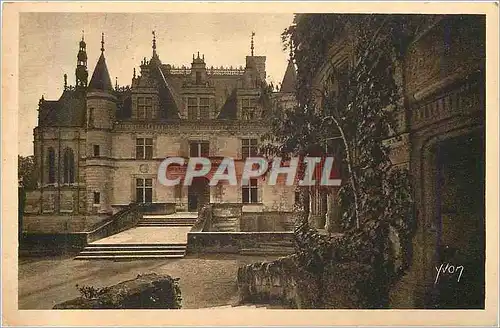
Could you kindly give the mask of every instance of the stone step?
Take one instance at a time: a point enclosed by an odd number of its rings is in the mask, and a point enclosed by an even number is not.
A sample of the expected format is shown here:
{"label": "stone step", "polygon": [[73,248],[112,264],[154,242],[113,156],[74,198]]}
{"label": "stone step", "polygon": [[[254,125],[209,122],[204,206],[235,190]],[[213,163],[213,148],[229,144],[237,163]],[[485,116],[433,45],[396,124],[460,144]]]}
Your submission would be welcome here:
{"label": "stone step", "polygon": [[135,226],[140,227],[189,227],[193,226],[193,223],[170,223],[150,222],[140,222]]}
{"label": "stone step", "polygon": [[105,259],[128,260],[141,259],[164,258],[180,258],[185,257],[187,244],[128,244],[90,244],[81,251],[75,259],[78,260],[94,260]]}
{"label": "stone step", "polygon": [[117,248],[115,247],[122,248],[149,248],[184,248],[188,245],[185,243],[165,243],[151,244],[143,243],[145,244],[139,243],[130,243],[110,244],[106,244],[97,243],[93,244],[89,244],[84,248]]}
{"label": "stone step", "polygon": [[147,221],[172,222],[196,222],[197,218],[150,218],[145,217],[141,218],[141,221]]}
{"label": "stone step", "polygon": [[163,215],[143,215],[143,219],[192,219],[196,220],[198,217],[198,213],[196,212],[180,212],[171,214]]}
{"label": "stone step", "polygon": [[259,247],[294,247],[294,245],[293,241],[277,241],[275,242],[263,242],[259,244]]}
{"label": "stone step", "polygon": [[294,253],[294,249],[292,248],[265,248],[258,247],[254,248],[248,248],[242,249],[238,252],[242,255],[289,255]]}
{"label": "stone step", "polygon": [[184,255],[186,250],[173,250],[99,250],[83,251],[79,253],[79,256],[96,256],[107,255],[111,256],[118,255]]}
{"label": "stone step", "polygon": [[155,259],[166,259],[183,258],[184,254],[180,255],[110,255],[80,256],[80,255],[74,258],[76,260],[132,260]]}
{"label": "stone step", "polygon": [[184,221],[162,220],[140,220],[139,223],[162,224],[187,224],[192,225],[197,221],[192,221],[188,220]]}

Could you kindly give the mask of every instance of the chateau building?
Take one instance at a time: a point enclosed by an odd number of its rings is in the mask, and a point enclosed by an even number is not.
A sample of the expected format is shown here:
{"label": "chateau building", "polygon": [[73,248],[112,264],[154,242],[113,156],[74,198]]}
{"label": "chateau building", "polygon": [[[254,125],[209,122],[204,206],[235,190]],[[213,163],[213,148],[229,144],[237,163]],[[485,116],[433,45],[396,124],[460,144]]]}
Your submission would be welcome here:
{"label": "chateau building", "polygon": [[75,86],[69,86],[64,75],[64,90],[59,100],[40,99],[38,111],[38,125],[34,130],[34,152],[38,174],[38,188],[27,195],[25,213],[39,215],[66,215],[111,214],[131,202],[174,204],[177,211],[197,211],[204,203],[239,203],[253,211],[290,211],[294,201],[294,187],[282,185],[270,186],[260,180],[251,180],[249,186],[222,184],[209,187],[207,179],[196,179],[191,186],[180,185],[169,187],[160,184],[157,179],[159,165],[167,157],[209,157],[215,163],[223,157],[233,157],[238,167],[247,156],[256,155],[261,136],[267,131],[266,116],[272,99],[289,103],[295,76],[293,64],[289,65],[283,81],[283,91],[270,94],[266,82],[266,57],[254,55],[253,37],[250,56],[246,56],[245,67],[208,67],[203,54],[193,55],[190,67],[177,67],[162,63],[156,49],[156,40],[153,36],[152,57],[141,60],[139,73],[134,68],[131,85],[125,87],[113,86],[106,63],[103,33],[101,45],[101,55],[88,82],[86,42],[81,38],[77,59]]}

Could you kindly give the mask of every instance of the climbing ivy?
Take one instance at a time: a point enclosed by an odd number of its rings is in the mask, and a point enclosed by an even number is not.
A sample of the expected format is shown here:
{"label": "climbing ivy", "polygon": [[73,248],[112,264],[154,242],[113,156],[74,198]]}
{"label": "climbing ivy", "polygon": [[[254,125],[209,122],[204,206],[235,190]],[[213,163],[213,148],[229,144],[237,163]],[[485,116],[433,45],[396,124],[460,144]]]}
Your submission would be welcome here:
{"label": "climbing ivy", "polygon": [[[367,270],[358,270],[361,289],[365,291],[366,303],[374,307],[383,307],[389,286],[402,274],[408,265],[410,252],[410,242],[414,227],[412,208],[413,204],[409,172],[405,169],[393,166],[389,158],[389,148],[384,141],[391,137],[397,129],[395,114],[403,110],[401,90],[395,79],[398,59],[402,56],[418,25],[418,19],[402,15],[327,15],[305,14],[296,16],[294,23],[282,35],[284,46],[291,49],[293,58],[297,66],[297,108],[291,111],[276,110],[271,118],[272,131],[265,137],[268,142],[262,149],[267,154],[295,154],[308,155],[313,147],[326,145],[330,149],[336,149],[336,154],[342,162],[343,182],[339,192],[344,234],[340,239],[322,235],[309,227],[304,206],[299,209],[295,231],[297,256],[304,270],[315,275],[320,285],[325,268],[333,263],[356,262]],[[329,50],[332,44],[344,44],[352,47],[347,67],[338,67],[330,62]]]}

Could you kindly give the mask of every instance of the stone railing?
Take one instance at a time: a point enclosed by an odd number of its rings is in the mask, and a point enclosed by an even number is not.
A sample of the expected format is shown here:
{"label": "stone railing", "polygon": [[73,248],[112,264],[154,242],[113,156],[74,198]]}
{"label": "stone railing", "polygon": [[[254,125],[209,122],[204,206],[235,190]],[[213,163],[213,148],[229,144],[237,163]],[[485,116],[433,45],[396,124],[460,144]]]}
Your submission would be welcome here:
{"label": "stone railing", "polygon": [[91,242],[100,239],[104,238],[131,228],[135,226],[139,221],[142,217],[142,204],[131,203],[130,205],[115,214],[105,223],[93,230],[87,233],[87,242]]}
{"label": "stone railing", "polygon": [[213,208],[212,204],[208,204],[204,206],[203,206],[201,210],[199,211],[197,220],[190,230],[190,232],[197,232],[210,231],[210,227],[212,219],[212,214]]}
{"label": "stone railing", "polygon": [[[243,67],[237,68],[229,67],[216,68],[212,68],[212,67],[206,69],[206,73],[209,75],[218,76],[239,76],[243,75],[245,71]],[[182,68],[171,68],[168,72],[168,74],[175,75],[190,75],[191,73],[191,69],[186,67],[186,68],[180,67]]]}
{"label": "stone railing", "polygon": [[[433,96],[431,91],[422,91],[414,96],[416,100],[412,106],[411,115],[411,128],[416,129],[452,117],[471,113],[477,111],[484,110],[484,85],[478,77],[472,77],[461,85],[453,88],[453,90]],[[448,84],[436,86],[433,90],[433,94],[438,94],[442,89],[450,88],[458,82],[451,80]]]}

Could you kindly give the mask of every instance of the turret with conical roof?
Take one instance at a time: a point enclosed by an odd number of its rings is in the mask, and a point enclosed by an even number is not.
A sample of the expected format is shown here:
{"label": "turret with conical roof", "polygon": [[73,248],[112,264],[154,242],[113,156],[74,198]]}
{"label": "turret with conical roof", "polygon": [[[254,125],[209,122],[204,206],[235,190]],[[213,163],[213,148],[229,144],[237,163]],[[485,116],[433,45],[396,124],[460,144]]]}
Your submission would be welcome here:
{"label": "turret with conical roof", "polygon": [[96,65],[89,84],[87,94],[87,111],[86,156],[87,166],[85,167],[87,202],[87,211],[90,213],[112,213],[111,205],[113,168],[108,159],[111,157],[112,141],[111,131],[115,121],[117,106],[117,99],[114,94],[110,76],[106,63],[104,55],[104,34],[102,34],[101,49],[101,54]]}
{"label": "turret with conical roof", "polygon": [[285,93],[294,93],[296,89],[297,74],[295,68],[292,58],[290,58],[281,84],[280,92]]}
{"label": "turret with conical roof", "polygon": [[104,34],[102,34],[101,49],[101,54],[95,67],[91,80],[89,84],[89,90],[96,90],[109,91],[113,90],[112,84],[109,72],[107,67],[106,62],[104,55]]}

